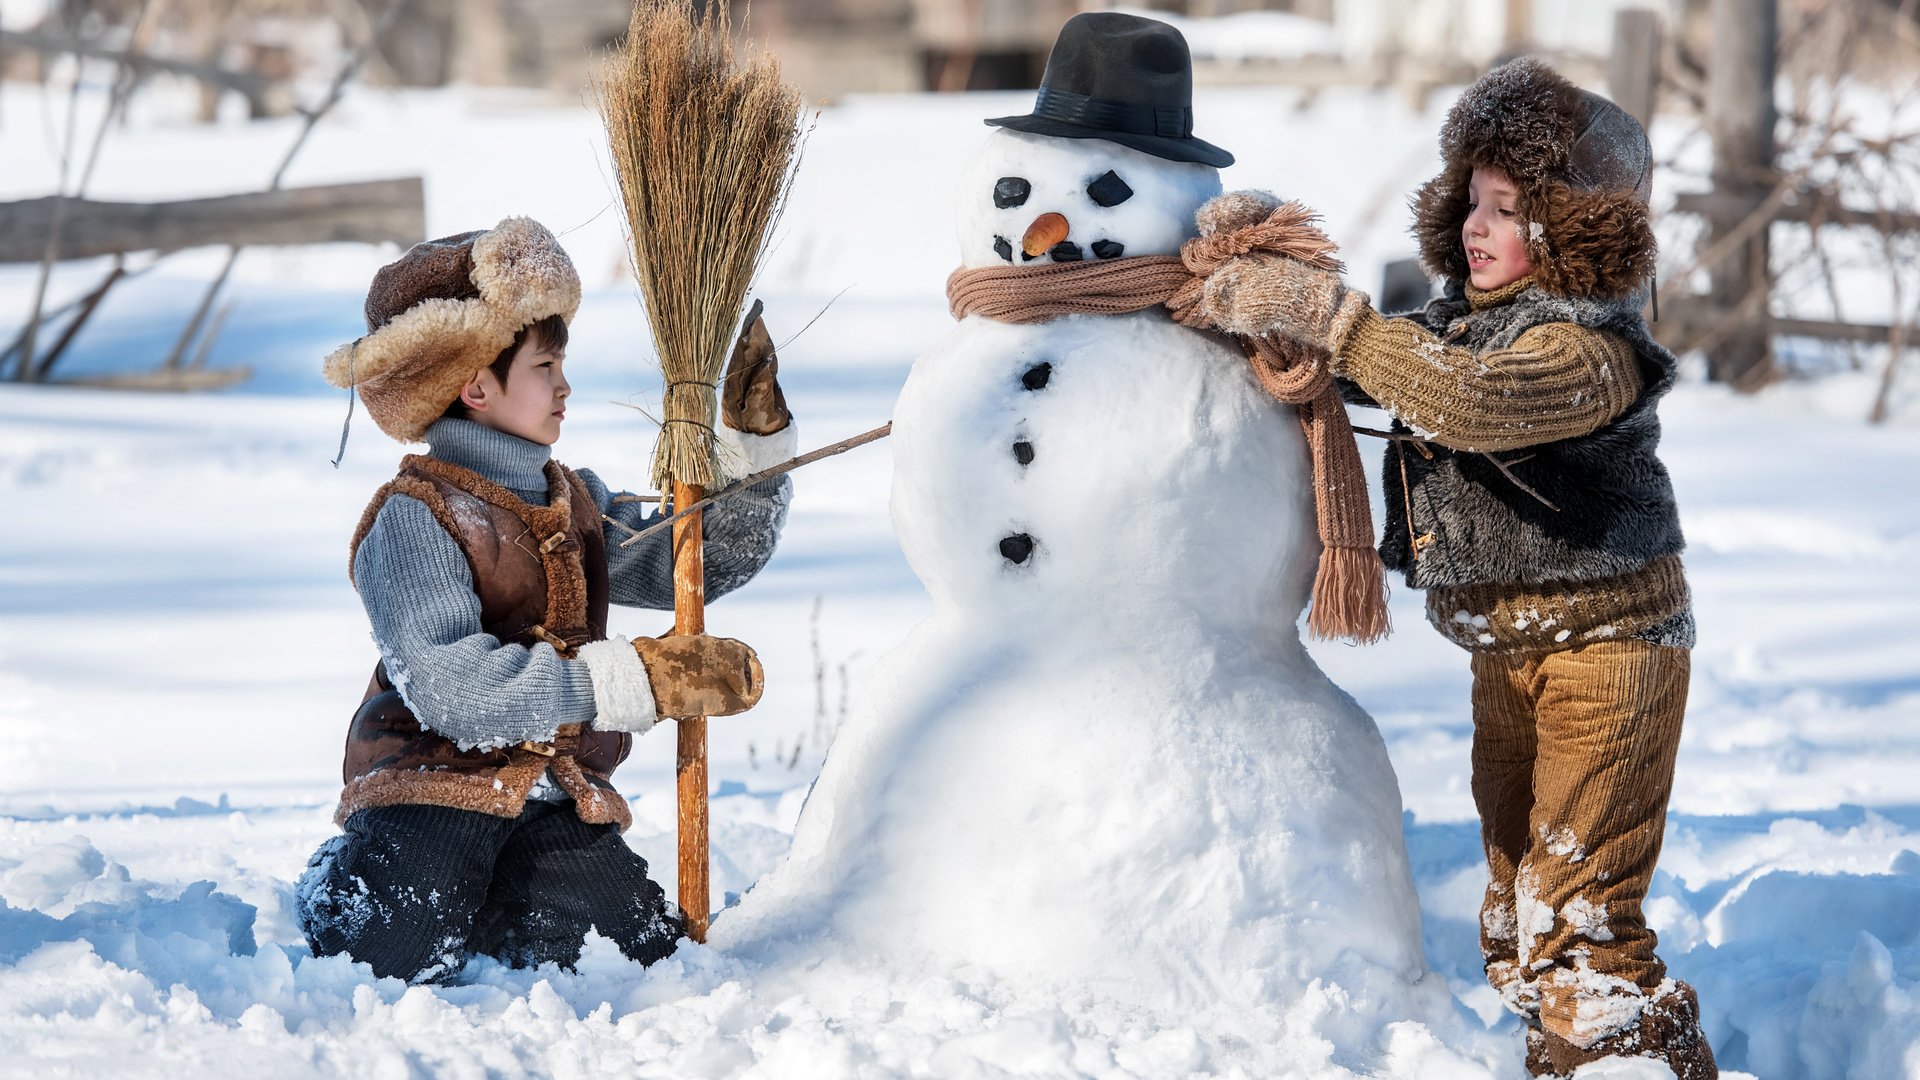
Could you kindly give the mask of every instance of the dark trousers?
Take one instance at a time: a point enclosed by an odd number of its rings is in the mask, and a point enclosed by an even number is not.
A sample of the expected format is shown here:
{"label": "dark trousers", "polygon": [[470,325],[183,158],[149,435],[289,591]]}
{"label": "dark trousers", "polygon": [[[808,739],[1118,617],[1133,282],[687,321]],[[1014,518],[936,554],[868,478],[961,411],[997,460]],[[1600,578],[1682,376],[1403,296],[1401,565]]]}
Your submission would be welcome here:
{"label": "dark trousers", "polygon": [[647,876],[647,863],[622,840],[615,826],[583,824],[569,802],[533,801],[514,819],[430,805],[402,805],[361,810],[346,821],[343,833],[320,846],[298,884],[298,917],[315,955],[346,954],[371,966],[376,976],[439,982],[456,974],[470,955],[493,956],[517,968],[551,962],[570,968],[578,959],[588,930],[596,930],[630,958],[646,965],[671,953],[683,927],[667,907],[662,889]]}

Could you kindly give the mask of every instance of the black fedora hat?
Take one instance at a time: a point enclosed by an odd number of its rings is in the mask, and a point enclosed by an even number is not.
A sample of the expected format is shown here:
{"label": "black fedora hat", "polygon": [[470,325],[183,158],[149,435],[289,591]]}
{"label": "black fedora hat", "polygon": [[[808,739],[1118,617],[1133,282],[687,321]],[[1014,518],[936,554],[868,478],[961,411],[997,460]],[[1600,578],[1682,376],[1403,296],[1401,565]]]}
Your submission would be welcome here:
{"label": "black fedora hat", "polygon": [[1164,159],[1225,167],[1235,161],[1230,152],[1192,136],[1192,84],[1190,52],[1184,38],[1175,27],[1150,19],[1116,12],[1094,12],[1075,15],[1063,27],[1051,51],[1032,114],[988,119],[986,124],[1053,137],[1105,139]]}

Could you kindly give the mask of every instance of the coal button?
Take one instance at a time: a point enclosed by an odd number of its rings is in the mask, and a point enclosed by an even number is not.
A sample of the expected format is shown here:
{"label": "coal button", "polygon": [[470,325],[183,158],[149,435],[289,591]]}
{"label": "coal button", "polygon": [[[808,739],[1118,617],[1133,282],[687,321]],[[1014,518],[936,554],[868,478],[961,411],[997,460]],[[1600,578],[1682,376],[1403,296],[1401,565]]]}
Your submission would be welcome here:
{"label": "coal button", "polygon": [[1024,563],[1031,555],[1035,545],[1033,540],[1028,534],[1014,534],[1002,539],[999,543],[999,550],[1003,557],[1016,564]]}
{"label": "coal button", "polygon": [[1039,390],[1047,386],[1051,372],[1051,364],[1047,362],[1042,362],[1029,368],[1022,376],[1022,384],[1028,391]]}
{"label": "coal button", "polygon": [[1034,459],[1034,449],[1032,444],[1024,439],[1014,442],[1012,449],[1017,462],[1023,466],[1030,465]]}

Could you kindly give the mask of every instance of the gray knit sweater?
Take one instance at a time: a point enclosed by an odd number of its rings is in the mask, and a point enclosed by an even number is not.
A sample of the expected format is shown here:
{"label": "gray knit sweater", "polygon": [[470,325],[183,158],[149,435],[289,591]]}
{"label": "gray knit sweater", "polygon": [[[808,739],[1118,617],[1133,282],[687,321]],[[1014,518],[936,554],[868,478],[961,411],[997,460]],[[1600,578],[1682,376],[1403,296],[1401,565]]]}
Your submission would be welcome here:
{"label": "gray knit sweater", "polygon": [[[418,500],[397,493],[388,499],[356,552],[354,578],[388,674],[417,720],[464,748],[550,740],[560,724],[591,722],[597,713],[592,678],[585,662],[561,658],[549,644],[505,644],[483,631],[469,564],[457,542]],[[761,484],[708,510],[704,516],[706,596],[715,600],[748,581],[768,562],[786,516],[792,482],[783,477]],[[538,506],[547,504],[545,468],[550,448],[466,420],[440,419],[426,433],[431,457],[473,470]],[[611,602],[669,611],[673,604],[671,555],[666,531],[626,548],[619,547],[628,532],[606,525]],[[659,519],[660,513],[639,502],[613,503],[615,493],[590,470],[577,472],[602,513],[636,530]],[[754,464],[786,457],[794,440],[792,426],[765,437],[732,433]]]}

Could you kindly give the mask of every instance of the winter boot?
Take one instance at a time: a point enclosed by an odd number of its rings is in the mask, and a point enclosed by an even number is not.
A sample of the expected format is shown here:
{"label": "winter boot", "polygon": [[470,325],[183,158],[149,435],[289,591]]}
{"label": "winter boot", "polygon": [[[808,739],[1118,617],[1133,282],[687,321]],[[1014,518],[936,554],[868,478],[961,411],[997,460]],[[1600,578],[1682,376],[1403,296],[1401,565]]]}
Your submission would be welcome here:
{"label": "winter boot", "polygon": [[[1649,994],[1637,1022],[1605,1036],[1583,1048],[1551,1032],[1543,1032],[1553,1073],[1569,1075],[1584,1064],[1610,1057],[1647,1057],[1667,1064],[1678,1080],[1717,1080],[1719,1074],[1711,1047],[1701,1027],[1698,1002],[1694,989],[1684,982],[1674,981]],[[1530,1051],[1528,1065],[1534,1065]]]}
{"label": "winter boot", "polygon": [[1536,1018],[1528,1018],[1524,1027],[1525,1045],[1525,1056],[1524,1063],[1530,1077],[1554,1080],[1559,1075],[1554,1068],[1548,1044],[1548,1036]]}

